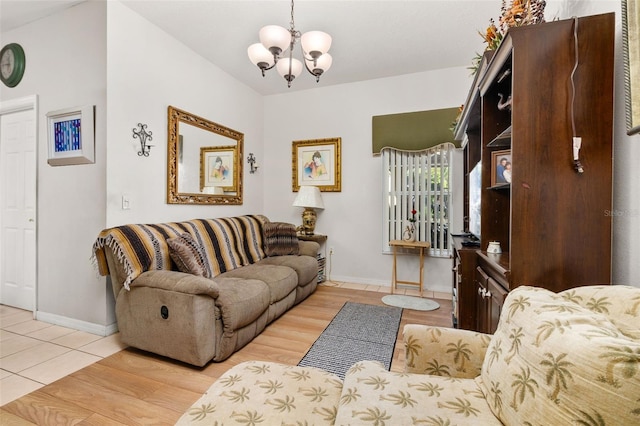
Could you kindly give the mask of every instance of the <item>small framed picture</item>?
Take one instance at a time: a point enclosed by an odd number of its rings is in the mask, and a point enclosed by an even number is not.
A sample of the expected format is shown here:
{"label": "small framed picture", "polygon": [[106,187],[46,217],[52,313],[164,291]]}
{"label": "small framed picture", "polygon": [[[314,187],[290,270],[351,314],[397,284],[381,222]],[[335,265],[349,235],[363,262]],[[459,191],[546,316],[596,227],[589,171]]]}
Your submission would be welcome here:
{"label": "small framed picture", "polygon": [[229,146],[200,147],[200,159],[201,163],[200,172],[200,188],[201,192],[210,193],[214,194],[228,192],[238,192],[238,178],[236,165],[237,155],[237,146],[233,145]]}
{"label": "small framed picture", "polygon": [[512,165],[511,158],[511,150],[501,150],[492,152],[491,175],[491,186],[510,184],[511,182]]}
{"label": "small framed picture", "polygon": [[94,105],[88,105],[80,107],[68,108],[47,113],[48,149],[48,164],[55,166],[83,164],[90,164],[95,162],[94,130]]}
{"label": "small framed picture", "polygon": [[296,193],[301,185],[305,185],[318,186],[321,192],[341,192],[341,138],[330,138],[328,139],[321,139],[301,141],[294,141],[292,145],[292,190]]}

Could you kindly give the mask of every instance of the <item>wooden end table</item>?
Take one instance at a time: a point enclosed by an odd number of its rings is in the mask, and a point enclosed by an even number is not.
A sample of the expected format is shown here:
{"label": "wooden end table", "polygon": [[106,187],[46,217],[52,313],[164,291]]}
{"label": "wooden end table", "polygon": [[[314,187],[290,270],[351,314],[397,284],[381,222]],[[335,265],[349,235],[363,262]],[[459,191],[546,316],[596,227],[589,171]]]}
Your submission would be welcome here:
{"label": "wooden end table", "polygon": [[319,243],[320,244],[324,243],[327,239],[327,235],[317,234],[308,235],[300,233],[297,233],[298,240],[299,239],[305,241],[314,241]]}
{"label": "wooden end table", "polygon": [[[403,284],[419,287],[421,298],[423,294],[423,282],[424,260],[424,251],[430,248],[430,242],[395,240],[393,240],[388,243],[393,249],[393,267],[392,274],[391,293],[393,294],[397,288],[397,284]],[[401,281],[397,279],[397,248],[403,248],[418,249],[419,251],[420,272],[419,281]]]}
{"label": "wooden end table", "polygon": [[297,233],[298,239],[304,241],[312,241],[316,242],[322,246],[324,245],[324,257],[320,253],[318,256],[318,283],[321,283],[327,280],[326,271],[326,267],[327,251],[326,242],[328,238],[327,235],[317,234],[307,235],[303,233]]}

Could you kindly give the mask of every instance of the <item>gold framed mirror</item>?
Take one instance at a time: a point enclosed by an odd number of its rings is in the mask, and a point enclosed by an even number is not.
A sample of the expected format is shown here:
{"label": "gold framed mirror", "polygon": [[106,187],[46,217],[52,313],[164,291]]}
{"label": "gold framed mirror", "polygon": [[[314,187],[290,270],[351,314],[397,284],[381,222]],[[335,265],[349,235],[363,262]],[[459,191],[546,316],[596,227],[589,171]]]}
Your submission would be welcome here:
{"label": "gold framed mirror", "polygon": [[168,145],[167,204],[215,204],[242,205],[242,162],[244,134],[169,105],[168,110]]}

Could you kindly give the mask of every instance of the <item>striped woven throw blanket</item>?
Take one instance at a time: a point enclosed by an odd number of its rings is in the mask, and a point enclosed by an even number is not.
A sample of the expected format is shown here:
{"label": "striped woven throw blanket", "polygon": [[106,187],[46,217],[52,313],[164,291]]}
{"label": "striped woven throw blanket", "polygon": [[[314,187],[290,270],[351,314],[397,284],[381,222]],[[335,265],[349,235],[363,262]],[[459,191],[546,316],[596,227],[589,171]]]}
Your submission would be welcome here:
{"label": "striped woven throw blanket", "polygon": [[128,291],[132,281],[145,271],[154,270],[173,270],[174,266],[171,258],[167,239],[177,237],[186,232],[190,234],[202,247],[213,277],[227,271],[256,262],[265,257],[263,246],[263,224],[269,221],[265,216],[256,215],[227,218],[211,219],[195,219],[190,221],[158,224],[135,224],[120,226],[103,230],[98,236],[93,246],[93,260],[102,276],[110,274],[104,250],[109,248],[123,266],[126,276],[123,285]]}

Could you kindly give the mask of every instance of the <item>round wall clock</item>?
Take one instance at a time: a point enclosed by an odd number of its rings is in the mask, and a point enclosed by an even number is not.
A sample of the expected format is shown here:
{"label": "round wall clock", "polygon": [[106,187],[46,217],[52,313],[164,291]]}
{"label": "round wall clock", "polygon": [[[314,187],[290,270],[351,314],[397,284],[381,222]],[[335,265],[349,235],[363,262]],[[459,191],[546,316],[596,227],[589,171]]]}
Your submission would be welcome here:
{"label": "round wall clock", "polygon": [[23,48],[18,43],[12,43],[4,46],[0,52],[0,79],[7,87],[15,87],[21,80],[24,74],[26,62]]}

